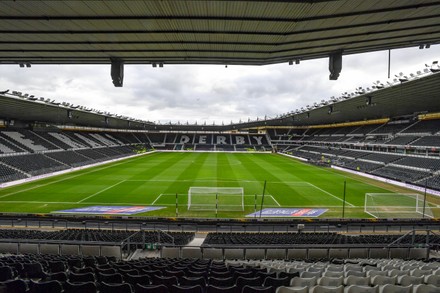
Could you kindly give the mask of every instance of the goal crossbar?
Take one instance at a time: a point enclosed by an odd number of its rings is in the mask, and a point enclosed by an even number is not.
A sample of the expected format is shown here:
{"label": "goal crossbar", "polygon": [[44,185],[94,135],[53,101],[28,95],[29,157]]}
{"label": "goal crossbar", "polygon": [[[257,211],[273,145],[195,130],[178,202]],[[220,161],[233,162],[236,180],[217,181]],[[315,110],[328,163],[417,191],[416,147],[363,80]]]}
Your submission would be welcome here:
{"label": "goal crossbar", "polygon": [[188,210],[199,210],[212,211],[216,210],[227,211],[244,211],[244,191],[243,187],[190,187],[188,191]]}

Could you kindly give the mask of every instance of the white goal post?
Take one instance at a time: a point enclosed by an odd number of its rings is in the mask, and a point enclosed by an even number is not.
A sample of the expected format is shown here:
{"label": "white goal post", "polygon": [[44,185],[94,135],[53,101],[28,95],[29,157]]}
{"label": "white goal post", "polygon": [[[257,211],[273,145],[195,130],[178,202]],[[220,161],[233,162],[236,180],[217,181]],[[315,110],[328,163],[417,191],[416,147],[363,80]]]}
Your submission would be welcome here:
{"label": "white goal post", "polygon": [[244,211],[244,189],[241,187],[190,187],[188,191],[188,210],[211,211]]}
{"label": "white goal post", "polygon": [[424,217],[429,218],[433,218],[433,214],[431,206],[425,199],[423,195],[415,193],[366,193],[365,196],[364,212],[376,218],[420,218]]}

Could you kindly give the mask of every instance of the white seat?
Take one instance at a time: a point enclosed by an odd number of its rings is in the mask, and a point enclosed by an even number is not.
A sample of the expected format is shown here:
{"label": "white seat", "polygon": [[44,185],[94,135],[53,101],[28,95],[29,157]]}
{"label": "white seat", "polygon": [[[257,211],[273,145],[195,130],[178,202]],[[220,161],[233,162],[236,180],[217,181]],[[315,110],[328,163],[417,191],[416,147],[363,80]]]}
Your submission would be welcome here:
{"label": "white seat", "polygon": [[392,277],[385,276],[379,275],[375,275],[377,276],[371,277],[370,282],[371,285],[375,286],[375,285],[396,284],[397,278],[396,276]]}
{"label": "white seat", "polygon": [[317,277],[306,278],[300,277],[295,277],[291,279],[290,284],[291,287],[301,287],[306,286],[310,287],[316,285],[317,283]]}
{"label": "white seat", "polygon": [[429,276],[425,276],[425,282],[426,284],[430,284],[435,286],[440,287],[440,275],[427,275]]}
{"label": "white seat", "polygon": [[276,289],[275,293],[308,293],[309,289],[309,287],[308,286],[300,287],[291,287],[281,286]]}
{"label": "white seat", "polygon": [[343,293],[344,289],[343,285],[337,286],[338,287],[332,286],[328,286],[316,285],[311,288],[309,292],[312,293]]}
{"label": "white seat", "polygon": [[320,277],[321,277],[322,272],[311,272],[307,271],[305,272],[301,272],[300,276],[303,278]]}
{"label": "white seat", "polygon": [[412,288],[411,284],[410,286],[402,286],[390,284],[385,284],[387,285],[380,285],[379,288],[379,293],[411,293]]}
{"label": "white seat", "polygon": [[342,271],[338,272],[334,271],[326,271],[321,275],[324,277],[337,277],[344,276],[344,273]]}
{"label": "white seat", "polygon": [[388,272],[386,271],[370,270],[371,271],[367,271],[366,274],[369,277],[380,276],[378,275],[383,276],[388,276]]}
{"label": "white seat", "polygon": [[351,285],[355,285],[368,286],[370,282],[370,278],[368,277],[350,276],[349,276],[344,279],[344,284],[347,286]]}
{"label": "white seat", "polygon": [[366,277],[366,272],[361,271],[357,271],[349,270],[345,272],[345,277],[352,276],[362,277]]}
{"label": "white seat", "polygon": [[388,276],[398,276],[409,275],[409,271],[399,270],[397,269],[393,269],[388,272]]}
{"label": "white seat", "polygon": [[410,275],[412,276],[421,277],[419,276],[424,276],[432,274],[432,270],[427,270],[415,269],[411,271],[410,270]]}
{"label": "white seat", "polygon": [[341,276],[339,277],[324,277],[318,278],[317,283],[318,285],[327,286],[331,286],[335,287],[339,286],[343,284],[343,277]]}
{"label": "white seat", "polygon": [[349,285],[344,288],[344,293],[377,293],[378,291],[378,286],[372,287],[368,286],[354,285]]}
{"label": "white seat", "polygon": [[401,286],[405,286],[418,284],[422,284],[424,280],[424,277],[420,277],[404,275],[402,276],[398,276],[397,283],[401,285]]}
{"label": "white seat", "polygon": [[429,285],[423,284],[417,284],[419,285],[414,285],[412,292],[413,293],[439,293],[440,291],[440,287],[435,286],[430,284]]}

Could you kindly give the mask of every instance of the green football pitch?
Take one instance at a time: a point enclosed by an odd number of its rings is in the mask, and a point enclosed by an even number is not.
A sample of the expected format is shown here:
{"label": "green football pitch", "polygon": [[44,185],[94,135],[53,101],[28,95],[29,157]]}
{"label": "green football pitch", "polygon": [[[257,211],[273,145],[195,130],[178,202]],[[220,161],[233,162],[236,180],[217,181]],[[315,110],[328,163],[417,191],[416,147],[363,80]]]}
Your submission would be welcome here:
{"label": "green football pitch", "polygon": [[[365,193],[384,193],[403,192],[396,187],[327,168],[314,166],[277,154],[249,153],[156,152],[120,161],[6,188],[0,189],[0,213],[22,213],[45,214],[68,209],[93,206],[155,206],[164,208],[158,210],[136,214],[135,216],[174,217],[241,218],[261,208],[305,208],[328,209],[321,217],[328,218],[341,218],[343,213],[344,181],[346,182],[345,203],[345,218],[367,218],[372,217],[364,212]],[[243,197],[239,196],[231,197],[231,205],[240,205],[242,197],[244,204],[244,211],[240,208],[215,211],[216,198],[207,197],[201,201],[210,204],[211,210],[188,209],[188,191],[192,187],[243,187]],[[192,195],[193,203],[198,199]]]}

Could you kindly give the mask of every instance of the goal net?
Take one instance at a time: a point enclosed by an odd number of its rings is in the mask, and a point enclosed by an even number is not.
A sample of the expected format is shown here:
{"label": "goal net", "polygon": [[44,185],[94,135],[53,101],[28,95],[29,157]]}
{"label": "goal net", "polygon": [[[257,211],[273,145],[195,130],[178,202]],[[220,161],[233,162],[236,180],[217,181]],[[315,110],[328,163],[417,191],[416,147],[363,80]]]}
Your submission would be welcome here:
{"label": "goal net", "polygon": [[190,187],[188,193],[188,210],[213,211],[244,211],[244,189],[241,187]]}
{"label": "goal net", "polygon": [[424,201],[424,196],[419,194],[393,193],[365,193],[365,199],[364,212],[376,218],[420,218],[424,217],[429,218],[433,218],[433,214],[432,209],[429,203]]}

